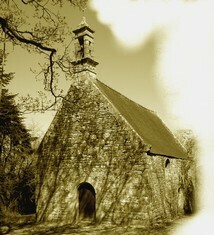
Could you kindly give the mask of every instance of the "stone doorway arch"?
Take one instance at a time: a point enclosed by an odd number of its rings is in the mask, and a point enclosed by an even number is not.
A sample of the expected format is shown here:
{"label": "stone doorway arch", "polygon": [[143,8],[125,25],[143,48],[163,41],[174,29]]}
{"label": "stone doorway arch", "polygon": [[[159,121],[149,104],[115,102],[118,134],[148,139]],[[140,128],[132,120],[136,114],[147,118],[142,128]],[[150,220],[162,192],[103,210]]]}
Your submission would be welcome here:
{"label": "stone doorway arch", "polygon": [[83,182],[85,183],[81,183],[78,187],[79,201],[79,219],[82,220],[86,220],[95,221],[96,213],[96,196],[95,191],[92,185],[86,182]]}

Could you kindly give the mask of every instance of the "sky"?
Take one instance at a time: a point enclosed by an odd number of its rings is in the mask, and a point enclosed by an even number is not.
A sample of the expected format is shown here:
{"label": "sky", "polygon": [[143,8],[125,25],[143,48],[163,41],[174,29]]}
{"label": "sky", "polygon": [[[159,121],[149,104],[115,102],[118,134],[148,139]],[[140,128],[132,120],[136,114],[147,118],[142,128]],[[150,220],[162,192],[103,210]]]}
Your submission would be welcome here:
{"label": "sky", "polygon": [[[155,94],[150,101],[150,107],[159,112],[165,121],[169,117],[174,117],[174,124],[190,127],[197,136],[199,141],[198,162],[198,168],[201,172],[200,178],[201,185],[198,204],[200,209],[198,214],[175,232],[175,234],[189,235],[194,234],[213,234],[214,204],[213,200],[214,192],[214,177],[213,173],[214,165],[213,153],[214,133],[214,126],[213,122],[214,114],[214,99],[213,88],[214,66],[214,2],[210,0],[193,0],[195,1],[175,0],[168,1],[164,0],[128,0],[108,1],[94,0],[93,7],[97,10],[99,19],[102,23],[106,24],[119,42],[132,51],[139,53],[140,63],[140,69],[144,66],[142,58],[142,51],[150,45],[147,56],[151,55],[150,67],[153,73],[143,72],[141,79],[146,81],[151,93]],[[143,91],[141,95],[145,99],[149,98]],[[155,46],[151,42],[155,39]],[[132,27],[127,33],[130,24]],[[165,114],[169,114],[165,120]],[[153,101],[159,108],[155,107]],[[158,88],[156,93],[155,86]],[[156,103],[157,98],[160,102]],[[173,123],[169,120],[168,124]]]}
{"label": "sky", "polygon": [[[98,13],[89,4],[89,6],[85,13],[87,23],[95,30],[95,59],[100,63],[97,67],[97,78],[111,87],[120,92],[129,98],[146,107],[153,110],[170,126],[177,128],[177,123],[167,110],[165,100],[167,91],[159,86],[158,77],[156,73],[156,68],[157,64],[160,39],[159,32],[154,32],[154,34],[147,38],[141,46],[132,48],[128,47],[122,43],[115,36],[111,29],[100,21],[98,17]],[[43,89],[41,81],[35,82],[35,75],[29,70],[31,69],[38,68],[38,64],[40,61],[40,57],[31,54],[19,47],[15,47],[11,49],[7,59],[7,65],[8,71],[15,71],[15,78],[11,83],[10,88],[11,92],[18,93],[22,95],[29,93],[36,95],[37,90]],[[46,114],[26,115],[26,124],[31,127],[31,123],[37,123],[44,133],[48,127],[53,116],[53,113],[47,112]],[[72,19],[70,19],[71,32],[81,22],[83,14],[77,9],[67,8],[65,14]],[[126,25],[126,33],[130,35],[129,31],[135,27],[138,27],[138,23],[134,21]],[[63,88],[69,87],[66,84]]]}
{"label": "sky", "polygon": [[[214,66],[214,1],[210,0],[114,0],[92,0],[85,14],[87,22],[95,32],[95,57],[99,64],[97,68],[97,78],[119,92],[147,108],[154,110],[163,120],[170,129],[189,128],[193,130],[199,138],[199,164],[203,177],[202,190],[200,202],[203,209],[210,212],[202,214],[201,221],[210,221],[203,218],[213,218],[214,210],[214,179],[213,174],[214,164],[212,147],[214,142],[214,101],[213,88]],[[15,78],[11,84],[11,91],[22,94],[28,92],[33,94],[37,89],[41,88],[41,84],[37,83],[29,68],[37,65],[40,59],[18,48],[14,48],[13,53],[9,53],[7,66],[10,71],[15,71]],[[54,115],[50,113],[33,116],[29,115],[26,120],[28,125],[32,122],[36,122],[45,131]],[[72,31],[80,22],[83,15],[77,9],[67,8],[65,13],[70,19],[70,26]],[[202,231],[198,229],[199,233],[193,232],[200,235]],[[188,230],[188,235],[193,234]]]}

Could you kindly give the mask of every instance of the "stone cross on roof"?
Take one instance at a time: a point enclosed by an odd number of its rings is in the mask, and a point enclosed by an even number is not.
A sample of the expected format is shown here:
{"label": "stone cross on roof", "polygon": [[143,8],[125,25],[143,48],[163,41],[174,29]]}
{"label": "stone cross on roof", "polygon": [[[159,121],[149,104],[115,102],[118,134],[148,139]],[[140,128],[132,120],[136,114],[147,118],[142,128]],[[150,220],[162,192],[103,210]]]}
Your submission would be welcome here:
{"label": "stone cross on roof", "polygon": [[86,17],[84,15],[81,22],[78,26],[80,27],[87,26],[89,26],[86,21]]}

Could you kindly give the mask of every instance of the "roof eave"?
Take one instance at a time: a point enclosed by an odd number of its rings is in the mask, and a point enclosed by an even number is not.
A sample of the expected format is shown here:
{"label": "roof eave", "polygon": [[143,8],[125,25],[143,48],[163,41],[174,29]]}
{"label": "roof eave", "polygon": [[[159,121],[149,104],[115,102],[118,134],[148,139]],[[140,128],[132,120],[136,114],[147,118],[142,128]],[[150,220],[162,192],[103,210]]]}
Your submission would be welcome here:
{"label": "roof eave", "polygon": [[149,151],[145,152],[148,154],[146,155],[153,156],[160,156],[173,159],[188,160],[189,160],[188,157],[189,156],[184,156],[186,157],[182,156],[178,157],[178,156],[167,155],[165,154],[152,152],[150,149]]}

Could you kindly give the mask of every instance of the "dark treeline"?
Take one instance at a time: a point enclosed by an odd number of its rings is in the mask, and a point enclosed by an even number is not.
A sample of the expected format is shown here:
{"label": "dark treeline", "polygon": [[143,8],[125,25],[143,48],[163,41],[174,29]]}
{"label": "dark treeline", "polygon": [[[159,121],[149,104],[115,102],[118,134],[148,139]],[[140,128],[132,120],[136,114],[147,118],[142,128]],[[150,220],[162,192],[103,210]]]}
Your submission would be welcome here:
{"label": "dark treeline", "polygon": [[0,116],[0,219],[6,217],[8,213],[13,212],[24,214],[34,213],[35,211],[34,193],[35,189],[35,157],[34,150],[31,143],[33,139],[23,123],[23,118],[18,106],[15,101],[16,95],[10,93],[7,86],[13,77],[13,73],[4,73],[3,68],[2,61],[0,61],[1,71],[0,77],[1,85]]}

